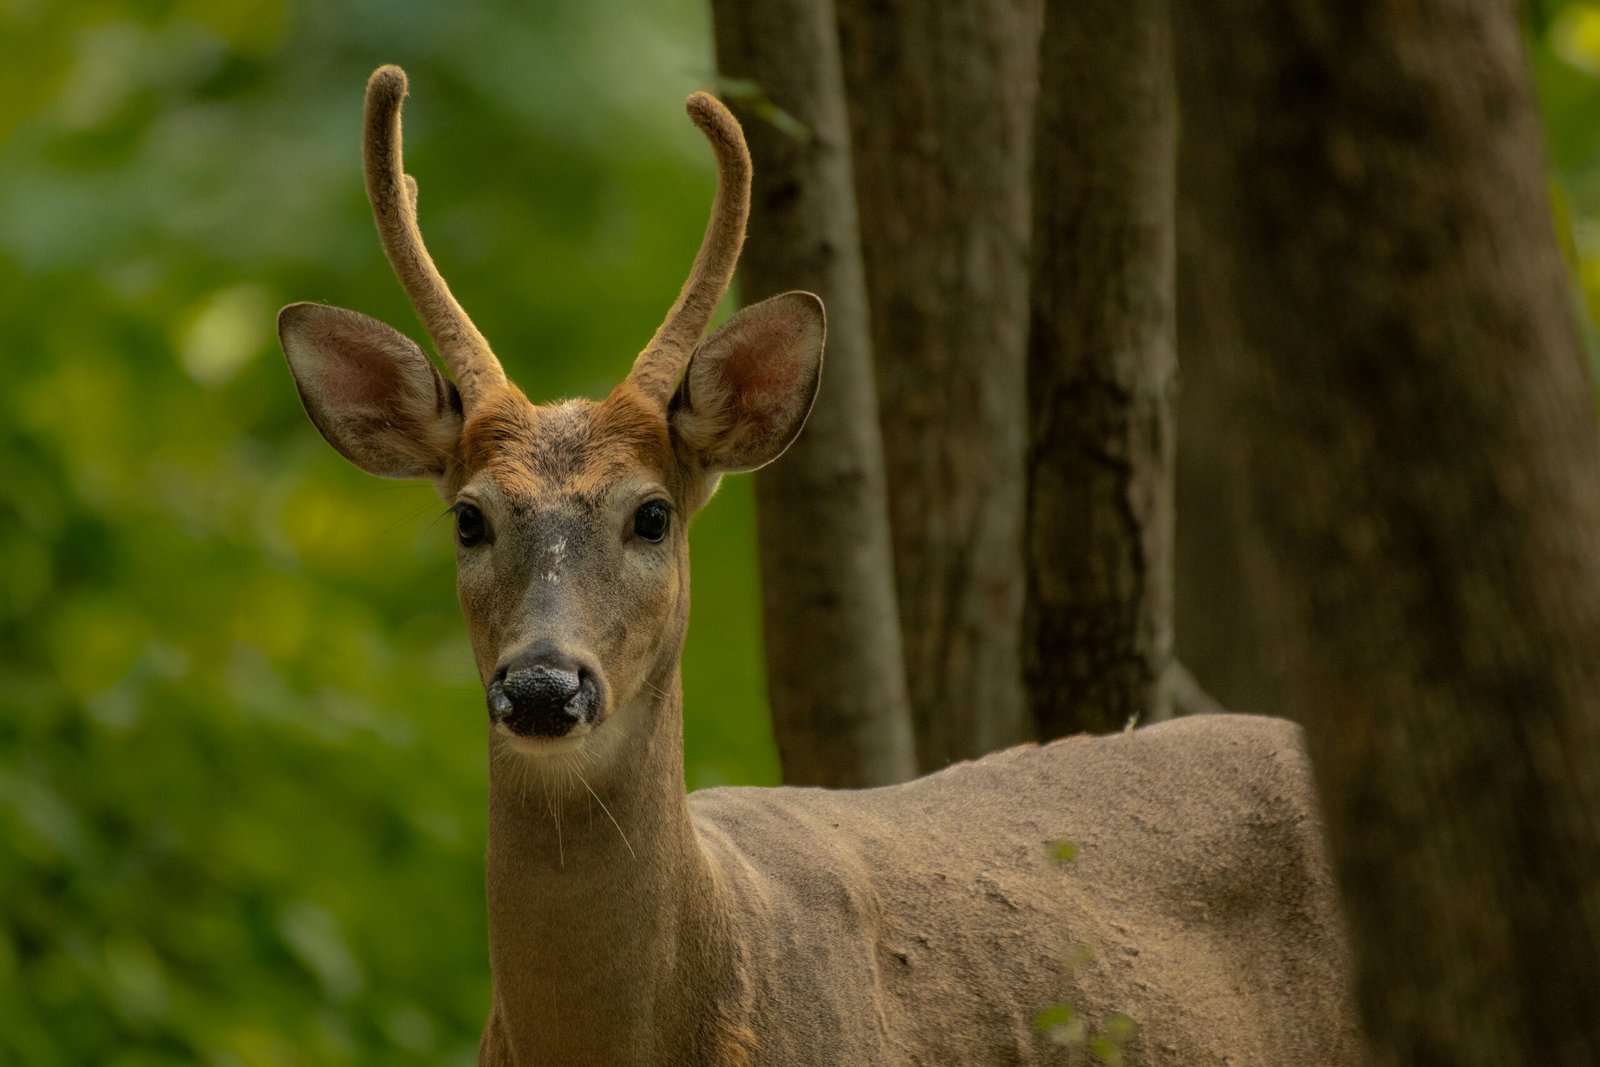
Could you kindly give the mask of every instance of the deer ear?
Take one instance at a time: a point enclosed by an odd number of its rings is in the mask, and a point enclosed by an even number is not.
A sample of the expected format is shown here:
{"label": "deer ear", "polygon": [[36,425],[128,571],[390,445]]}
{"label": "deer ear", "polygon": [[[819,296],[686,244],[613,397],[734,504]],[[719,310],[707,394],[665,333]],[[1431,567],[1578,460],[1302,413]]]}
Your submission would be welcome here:
{"label": "deer ear", "polygon": [[278,317],[279,336],[304,407],[316,427],[330,444],[360,469],[382,477],[439,480],[446,475],[456,450],[463,420],[460,396],[413,341],[381,322],[353,311],[312,303],[296,303],[283,308]]}
{"label": "deer ear", "polygon": [[825,335],[825,315],[821,300],[809,292],[788,292],[743,309],[705,339],[693,355],[668,414],[675,434],[710,472],[753,471],[781,455],[801,432],[818,390]]}

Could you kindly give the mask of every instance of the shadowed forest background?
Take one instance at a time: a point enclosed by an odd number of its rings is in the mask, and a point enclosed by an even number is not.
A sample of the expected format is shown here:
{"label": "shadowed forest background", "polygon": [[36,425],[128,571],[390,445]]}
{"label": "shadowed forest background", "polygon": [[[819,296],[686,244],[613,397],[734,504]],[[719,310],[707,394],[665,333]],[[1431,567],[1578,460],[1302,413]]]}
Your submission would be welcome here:
{"label": "shadowed forest background", "polygon": [[[484,746],[481,691],[454,601],[450,525],[431,487],[373,482],[325,448],[298,405],[271,326],[281,304],[307,298],[359,309],[420,335],[374,237],[358,165],[361,87],[377,63],[402,63],[413,80],[405,146],[431,247],[471,314],[533,399],[601,394],[623,374],[672,297],[699,240],[712,181],[710,157],[680,108],[688,91],[717,87],[705,4],[321,5],[242,1],[147,5],[10,3],[0,15],[0,330],[8,353],[0,406],[0,1062],[51,1064],[474,1062],[488,987],[482,896]],[[751,479],[731,478],[694,526],[694,605],[684,671],[689,786],[778,781],[763,682]],[[1545,3],[1529,21],[1557,219],[1592,322],[1600,286],[1600,5]]]}

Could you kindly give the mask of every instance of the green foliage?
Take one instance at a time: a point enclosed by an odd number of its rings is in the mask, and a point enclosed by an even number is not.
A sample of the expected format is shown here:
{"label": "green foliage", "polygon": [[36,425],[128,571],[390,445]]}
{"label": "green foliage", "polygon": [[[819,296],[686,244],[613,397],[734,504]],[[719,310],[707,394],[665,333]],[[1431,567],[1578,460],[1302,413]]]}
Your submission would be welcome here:
{"label": "green foliage", "polygon": [[1045,1036],[1053,1043],[1064,1048],[1085,1048],[1094,1059],[1111,1067],[1119,1067],[1124,1061],[1123,1055],[1126,1045],[1137,1036],[1138,1028],[1134,1020],[1125,1014],[1114,1013],[1107,1017],[1099,1030],[1093,1030],[1075,1007],[1064,1003],[1047,1006],[1034,1020],[1034,1029]]}
{"label": "green foliage", "polygon": [[[1077,1006],[1064,1001],[1046,1006],[1033,1020],[1034,1029],[1054,1044],[1068,1050],[1083,1049],[1094,1059],[1111,1067],[1119,1067],[1123,1062],[1124,1046],[1137,1035],[1137,1026],[1129,1016],[1115,1012],[1105,1018],[1097,1030]],[[1078,860],[1081,848],[1073,841],[1063,839],[1047,842],[1050,857],[1057,865],[1066,865]],[[1069,975],[1093,959],[1092,947],[1082,943],[1071,943],[1063,961]]]}
{"label": "green foliage", "polygon": [[808,142],[813,135],[813,131],[788,112],[778,106],[757,83],[751,80],[721,75],[717,81],[717,94],[732,107],[741,105],[760,120],[770,124],[787,136],[799,142]]}
{"label": "green foliage", "polygon": [[1077,859],[1079,854],[1079,847],[1075,842],[1068,840],[1059,840],[1050,843],[1051,854],[1054,860],[1059,863],[1069,863]]}
{"label": "green foliage", "polygon": [[[401,62],[413,77],[406,146],[430,243],[456,290],[531,395],[600,394],[621,375],[674,296],[698,242],[712,191],[710,155],[680,109],[685,94],[712,81],[704,10],[697,4],[370,5],[174,0],[140,5],[15,3],[0,20],[0,301],[7,353],[0,423],[0,1064],[237,1064],[472,1063],[489,990],[482,880],[485,743],[481,692],[454,600],[449,526],[430,488],[375,481],[346,466],[317,436],[300,409],[272,330],[279,304],[315,298],[373,313],[421,337],[372,233],[358,166],[364,77],[380,62]],[[695,620],[686,665],[690,782],[772,782],[776,776],[761,690],[749,487],[734,480],[696,526]]]}
{"label": "green foliage", "polygon": [[1548,0],[1533,7],[1531,48],[1552,172],[1551,186],[1558,231],[1578,280],[1577,294],[1588,314],[1579,316],[1596,376],[1600,380],[1600,340],[1593,324],[1600,319],[1600,127],[1592,119],[1600,110],[1600,3]]}
{"label": "green foliage", "polygon": [[1084,1027],[1076,1009],[1068,1004],[1053,1004],[1044,1009],[1034,1020],[1034,1026],[1037,1031],[1045,1034],[1058,1044],[1080,1043],[1084,1036]]}

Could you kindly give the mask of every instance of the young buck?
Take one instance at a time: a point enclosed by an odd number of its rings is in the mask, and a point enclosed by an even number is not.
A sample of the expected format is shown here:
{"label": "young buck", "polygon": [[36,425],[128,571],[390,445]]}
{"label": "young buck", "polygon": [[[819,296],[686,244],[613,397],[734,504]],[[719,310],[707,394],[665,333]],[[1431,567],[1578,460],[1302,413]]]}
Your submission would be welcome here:
{"label": "young buck", "polygon": [[[1074,1010],[1056,1036],[1093,1035],[1115,1014],[1136,1022],[1128,1059],[1154,1065],[1351,1063],[1357,1056],[1344,984],[1345,950],[1298,732],[1290,723],[1249,717],[1195,718],[1115,737],[1019,747],[900,786],[857,792],[788,788],[684,791],[679,663],[689,605],[687,525],[723,475],[774,461],[801,430],[818,387],[824,336],[823,306],[814,295],[793,291],[747,308],[701,339],[734,270],[747,218],[750,163],[738,123],[708,94],[690,96],[687,110],[714,148],[720,175],[710,223],[687,284],[625,381],[603,400],[534,405],[513,385],[440,276],[417,229],[415,183],[402,172],[400,114],[406,77],[388,66],[371,76],[365,110],[365,180],[384,249],[454,382],[408,338],[363,314],[307,302],[285,307],[278,320],[282,344],[307,413],[327,440],[357,466],[378,476],[432,480],[455,512],[459,594],[487,698],[489,761],[488,901],[494,994],[480,1052],[483,1064],[990,1064],[1067,1062],[1033,1021],[1052,1004]],[[1063,863],[1048,843],[1070,839],[1077,857]]]}

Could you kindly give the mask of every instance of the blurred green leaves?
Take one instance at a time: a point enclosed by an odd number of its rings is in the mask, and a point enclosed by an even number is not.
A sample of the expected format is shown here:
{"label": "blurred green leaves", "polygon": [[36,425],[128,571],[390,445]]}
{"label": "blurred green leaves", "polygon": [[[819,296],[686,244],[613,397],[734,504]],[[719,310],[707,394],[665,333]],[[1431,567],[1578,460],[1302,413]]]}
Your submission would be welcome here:
{"label": "blurred green leaves", "polygon": [[1531,47],[1552,172],[1552,187],[1558,230],[1577,277],[1580,297],[1587,313],[1582,320],[1594,373],[1600,379],[1600,339],[1593,324],[1600,319],[1600,127],[1592,119],[1600,110],[1600,4],[1589,2],[1549,3],[1540,4]]}
{"label": "blurred green leaves", "polygon": [[[272,317],[288,300],[317,299],[360,309],[419,335],[373,235],[359,174],[360,96],[367,73],[383,61],[408,68],[407,152],[432,250],[512,372],[535,397],[602,393],[625,369],[672,299],[698,243],[712,191],[710,155],[680,109],[685,94],[712,82],[704,10],[685,1],[643,10],[613,2],[548,4],[48,3],[23,0],[0,10],[0,321],[8,354],[0,399],[0,1063],[233,1065],[473,1062],[489,991],[482,881],[485,758],[481,693],[454,599],[449,527],[430,488],[375,481],[345,466],[306,422],[277,348]],[[686,663],[690,783],[776,779],[762,699],[749,487],[733,482],[695,528],[695,618]]]}

